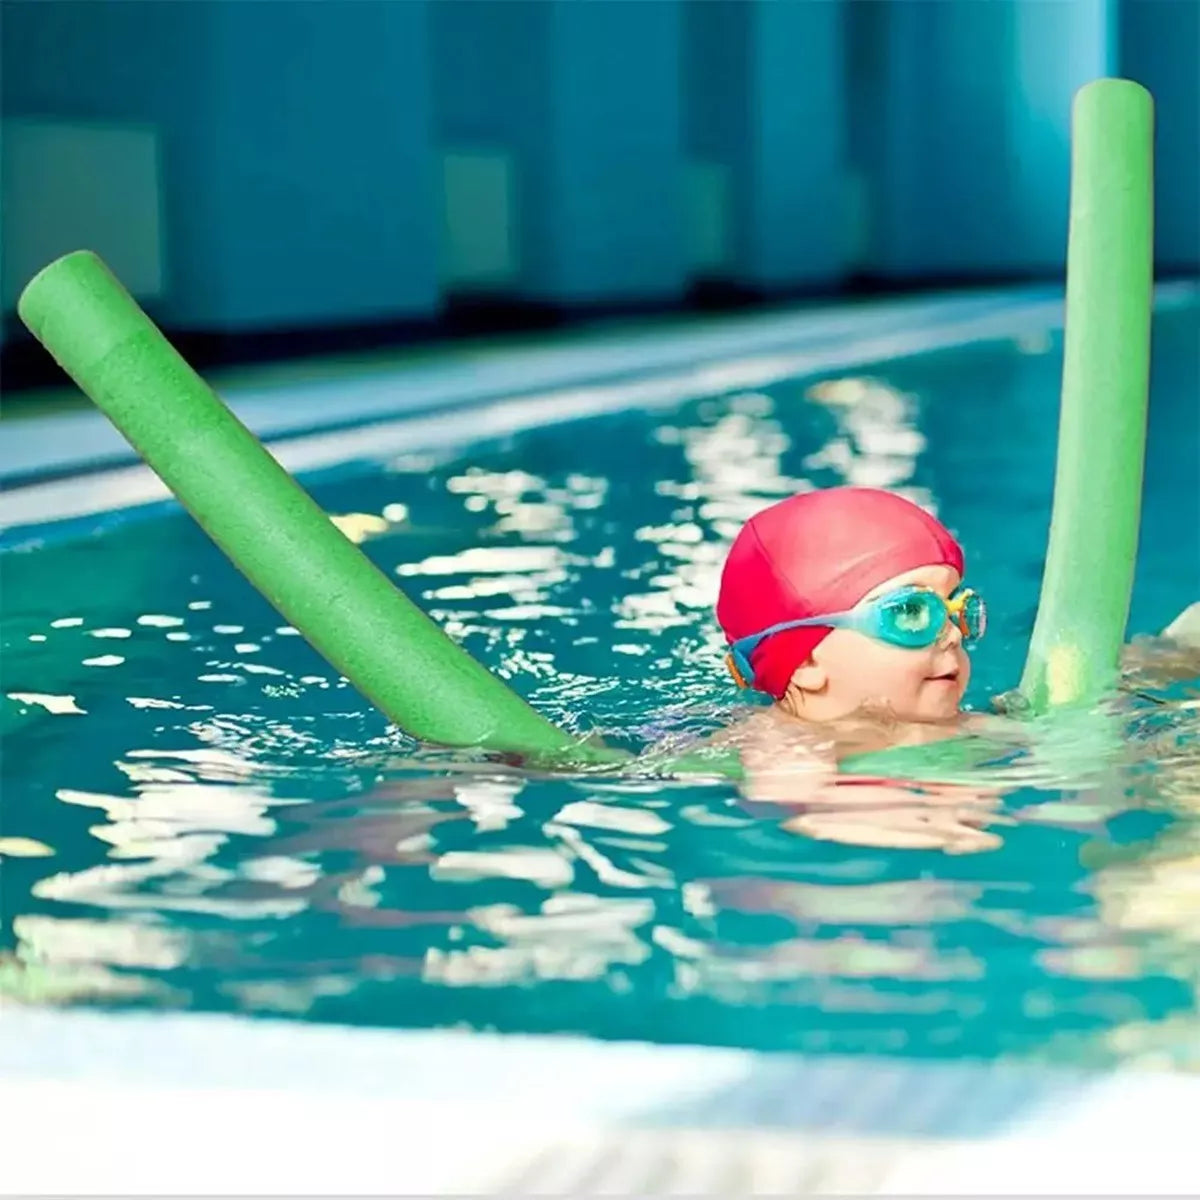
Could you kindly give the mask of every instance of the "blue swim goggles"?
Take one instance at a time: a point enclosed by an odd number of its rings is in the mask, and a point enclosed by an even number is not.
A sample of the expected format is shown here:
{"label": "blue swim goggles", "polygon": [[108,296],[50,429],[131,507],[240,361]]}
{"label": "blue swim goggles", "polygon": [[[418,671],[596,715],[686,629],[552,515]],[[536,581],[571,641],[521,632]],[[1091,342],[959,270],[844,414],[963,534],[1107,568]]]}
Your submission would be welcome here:
{"label": "blue swim goggles", "polygon": [[959,629],[966,644],[979,640],[986,632],[986,607],[981,597],[971,589],[959,589],[949,600],[929,589],[909,585],[885,594],[848,611],[783,622],[737,640],[730,645],[726,663],[738,687],[749,688],[754,686],[754,671],[749,659],[762,641],[780,632],[807,627],[850,629],[895,646],[912,649],[925,649],[936,643],[949,621]]}

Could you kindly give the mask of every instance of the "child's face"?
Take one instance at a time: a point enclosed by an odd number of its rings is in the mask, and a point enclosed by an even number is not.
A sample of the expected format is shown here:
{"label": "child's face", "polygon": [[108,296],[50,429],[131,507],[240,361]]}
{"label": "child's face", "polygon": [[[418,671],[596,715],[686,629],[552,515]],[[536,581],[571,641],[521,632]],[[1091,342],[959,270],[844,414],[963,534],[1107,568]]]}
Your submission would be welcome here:
{"label": "child's face", "polygon": [[[837,720],[868,706],[884,706],[900,721],[934,721],[950,719],[956,714],[970,678],[970,661],[962,645],[962,634],[949,620],[939,639],[927,649],[911,649],[892,645],[849,629],[834,629],[815,648],[809,661],[797,669],[782,702],[792,713],[817,720]],[[947,565],[930,565],[891,578],[868,593],[862,604],[905,585],[927,587],[948,599],[961,582],[959,574]]]}

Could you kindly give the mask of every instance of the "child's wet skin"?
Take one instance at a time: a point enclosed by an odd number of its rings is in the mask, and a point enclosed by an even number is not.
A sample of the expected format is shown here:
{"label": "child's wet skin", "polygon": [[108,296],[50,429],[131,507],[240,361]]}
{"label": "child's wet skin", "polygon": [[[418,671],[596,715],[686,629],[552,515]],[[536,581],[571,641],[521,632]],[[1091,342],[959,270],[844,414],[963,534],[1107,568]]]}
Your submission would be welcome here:
{"label": "child's wet skin", "polygon": [[995,849],[1002,843],[993,829],[1010,821],[1001,813],[1001,793],[993,788],[884,779],[838,771],[839,759],[898,745],[932,741],[970,731],[975,724],[966,713],[949,722],[901,725],[881,714],[865,712],[820,726],[790,718],[775,708],[760,710],[720,734],[719,742],[737,749],[743,765],[742,793],[749,810],[760,816],[778,818],[787,830],[810,837],[859,845],[914,849],[941,849],[955,854]]}

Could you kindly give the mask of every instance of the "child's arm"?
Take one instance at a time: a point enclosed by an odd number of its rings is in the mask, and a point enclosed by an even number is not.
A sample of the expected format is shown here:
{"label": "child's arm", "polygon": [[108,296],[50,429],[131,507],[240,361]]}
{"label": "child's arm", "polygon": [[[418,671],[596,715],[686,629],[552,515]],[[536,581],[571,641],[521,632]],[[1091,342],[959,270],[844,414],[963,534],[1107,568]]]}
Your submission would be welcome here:
{"label": "child's arm", "polygon": [[987,827],[1004,822],[997,812],[995,795],[956,785],[906,785],[885,781],[853,781],[843,778],[834,781],[822,794],[819,805],[812,805],[783,823],[784,829],[818,839],[858,845],[911,849],[940,849],[947,853],[972,853],[999,848],[1002,839]]}
{"label": "child's arm", "polygon": [[839,773],[831,747],[824,748],[805,730],[772,720],[750,721],[738,731],[738,746],[744,770],[743,796],[762,816],[777,812],[785,829],[814,838],[863,845],[918,849],[941,849],[948,853],[965,853],[993,849],[1001,844],[1000,838],[985,827],[1001,823],[998,793],[955,785],[931,784]]}

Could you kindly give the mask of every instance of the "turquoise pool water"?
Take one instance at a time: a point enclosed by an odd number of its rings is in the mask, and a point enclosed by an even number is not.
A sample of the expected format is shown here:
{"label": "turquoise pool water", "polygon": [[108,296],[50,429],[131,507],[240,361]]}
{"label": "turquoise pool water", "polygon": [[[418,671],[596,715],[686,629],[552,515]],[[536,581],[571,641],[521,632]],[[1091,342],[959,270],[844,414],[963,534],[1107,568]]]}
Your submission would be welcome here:
{"label": "turquoise pool water", "polygon": [[[745,810],[731,788],[640,779],[525,778],[474,755],[422,750],[391,730],[290,631],[182,514],[76,524],[70,538],[25,539],[3,557],[3,690],[29,710],[5,740],[0,995],[57,1003],[219,1010],[404,1027],[452,1026],[854,1053],[1191,1060],[1200,1041],[1200,801],[1196,661],[1143,646],[1111,759],[1032,788],[1014,768],[995,850],[958,856],[803,838]],[[724,676],[711,606],[724,546],[753,509],[802,485],[849,481],[901,488],[935,507],[967,545],[972,579],[991,601],[992,631],[976,657],[973,705],[1016,682],[1037,601],[1053,472],[1061,344],[1051,336],[975,346],[749,392],[697,397],[672,411],[619,413],[476,444],[440,451],[316,472],[304,481],[376,560],[473,652],[556,720],[633,746],[720,726],[741,703]],[[1196,310],[1159,317],[1144,523],[1130,633],[1152,634],[1200,594],[1195,488],[1200,471]]]}

